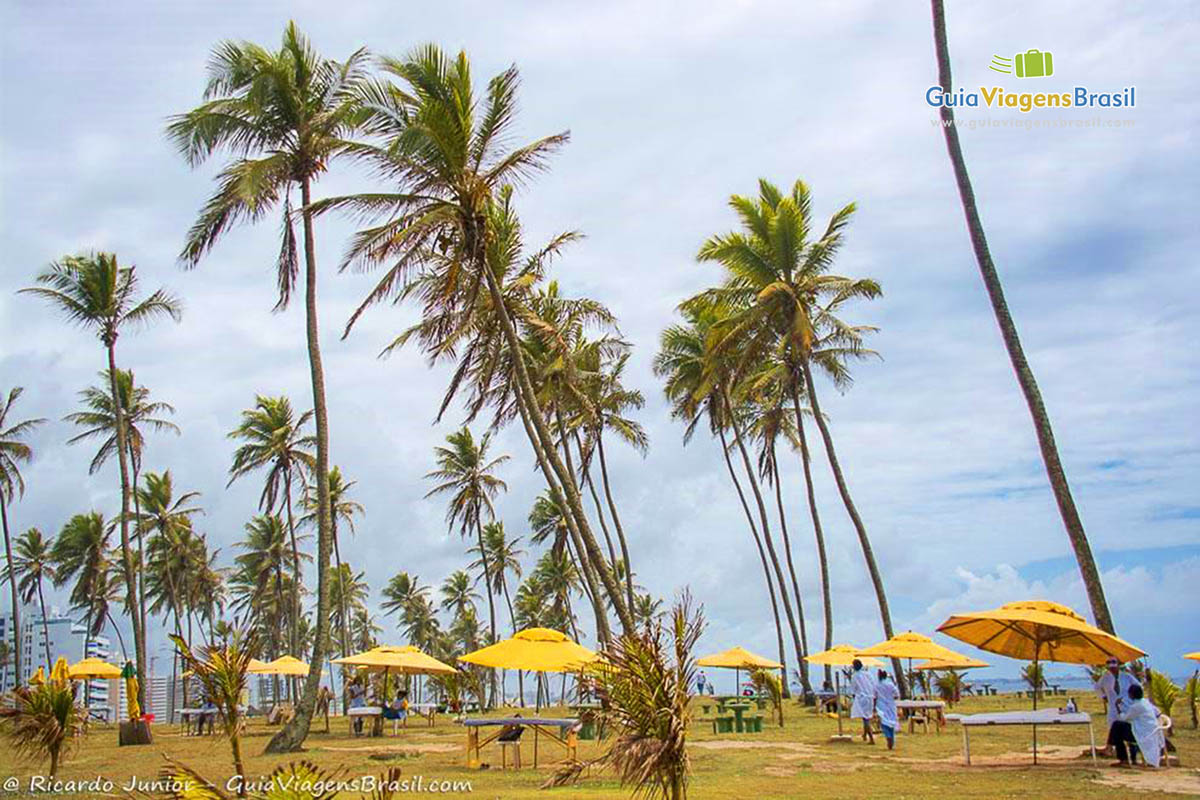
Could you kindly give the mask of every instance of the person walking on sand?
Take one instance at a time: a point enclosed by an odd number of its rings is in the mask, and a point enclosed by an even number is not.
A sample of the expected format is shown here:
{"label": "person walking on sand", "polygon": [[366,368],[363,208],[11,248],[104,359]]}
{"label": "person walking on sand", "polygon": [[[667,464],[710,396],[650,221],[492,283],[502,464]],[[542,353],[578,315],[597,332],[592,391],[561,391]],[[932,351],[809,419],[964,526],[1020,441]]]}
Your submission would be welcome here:
{"label": "person walking on sand", "polygon": [[875,693],[875,711],[879,719],[882,732],[887,742],[887,750],[893,750],[898,722],[896,702],[899,695],[898,689],[885,670],[879,670]]}
{"label": "person walking on sand", "polygon": [[853,698],[850,715],[852,719],[857,718],[862,720],[863,728],[862,739],[873,745],[875,741],[871,727],[871,720],[874,715],[876,684],[875,680],[859,659],[854,659],[851,691]]}

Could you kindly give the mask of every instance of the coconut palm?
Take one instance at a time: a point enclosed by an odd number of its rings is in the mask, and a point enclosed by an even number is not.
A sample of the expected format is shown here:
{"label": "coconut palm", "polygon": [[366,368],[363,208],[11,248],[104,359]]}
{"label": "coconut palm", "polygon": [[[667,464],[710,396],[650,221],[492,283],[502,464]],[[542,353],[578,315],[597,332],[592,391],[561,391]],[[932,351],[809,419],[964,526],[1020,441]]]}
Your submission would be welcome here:
{"label": "coconut palm", "polygon": [[132,327],[144,326],[165,316],[179,321],[181,314],[180,302],[161,288],[142,298],[138,297],[138,280],[135,266],[119,267],[115,253],[96,253],[82,256],[68,256],[52,264],[35,278],[39,286],[19,290],[46,300],[65,314],[68,320],[96,333],[106,351],[108,377],[114,419],[121,492],[121,512],[119,518],[121,560],[126,587],[126,601],[132,621],[139,683],[139,700],[144,707],[146,679],[146,632],[142,622],[134,556],[129,537],[130,508],[132,489],[128,451],[128,432],[125,410],[117,383],[116,343],[121,333]]}
{"label": "coconut palm", "polygon": [[633,629],[632,621],[616,580],[606,567],[584,511],[576,479],[557,452],[552,431],[538,404],[502,275],[490,268],[488,246],[499,241],[490,221],[506,187],[545,169],[548,156],[569,138],[564,132],[510,148],[516,122],[517,70],[513,66],[491,79],[483,98],[476,96],[466,53],[453,57],[433,45],[424,45],[404,59],[382,59],[383,72],[400,84],[381,83],[370,86],[365,99],[371,114],[369,129],[383,139],[382,144],[361,147],[358,152],[397,184],[394,191],[333,198],[320,205],[322,209],[345,209],[384,220],[356,234],[344,262],[368,268],[386,264],[389,268],[350,319],[347,331],[370,305],[389,299],[402,300],[423,285],[441,284],[442,293],[425,295],[424,317],[440,320],[439,327],[420,337],[422,348],[436,361],[463,332],[479,330],[474,324],[484,307],[502,335],[509,369],[502,373],[509,400],[521,417],[544,479],[562,492],[570,519],[599,575],[627,632]]}
{"label": "coconut palm", "polygon": [[269,514],[281,510],[285,513],[291,548],[292,568],[295,579],[291,613],[290,644],[293,650],[298,650],[297,627],[302,614],[298,590],[302,584],[300,564],[301,558],[296,536],[296,527],[293,506],[293,485],[302,485],[306,474],[311,473],[315,463],[312,453],[315,439],[303,431],[313,418],[313,411],[307,411],[297,417],[287,396],[271,397],[257,395],[253,409],[243,410],[241,422],[227,437],[243,442],[234,453],[230,473],[229,486],[240,477],[263,468],[267,469],[263,490],[259,500],[259,509]]}
{"label": "coconut palm", "polygon": [[[706,305],[693,301],[683,308],[686,323],[669,327],[662,333],[660,348],[653,365],[656,375],[665,379],[664,391],[672,406],[672,415],[686,423],[684,442],[688,442],[701,421],[706,419],[710,429],[719,439],[728,470],[738,494],[759,554],[776,619],[777,642],[784,675],[786,675],[786,656],[783,646],[783,628],[778,615],[775,590],[777,586],[787,625],[798,660],[802,659],[803,648],[781,566],[772,538],[765,504],[746,446],[736,405],[730,394],[731,370],[727,359],[722,370],[716,367],[723,362],[719,355],[712,352],[718,338],[717,327],[725,312],[717,303]],[[730,455],[735,448],[740,456],[746,480],[751,488],[757,511],[757,519],[751,511]],[[727,431],[733,434],[733,443],[728,442]]]}
{"label": "coconut palm", "polygon": [[[435,487],[426,494],[426,498],[450,494],[445,518],[451,532],[457,527],[461,537],[473,534],[476,538],[477,550],[481,555],[485,585],[491,586],[492,574],[483,541],[484,514],[490,520],[496,518],[492,499],[508,486],[492,473],[510,458],[505,454],[489,460],[491,433],[486,433],[476,442],[469,428],[465,427],[447,436],[447,446],[435,447],[435,456],[438,469],[427,474],[425,478],[436,481]],[[496,620],[494,597],[488,590],[489,628],[492,639],[496,639]]]}
{"label": "coconut palm", "polygon": [[[85,639],[83,653],[86,658],[91,639],[103,629],[114,587],[112,558],[109,546],[111,528],[99,511],[74,515],[64,526],[55,540],[51,552],[51,559],[55,566],[57,587],[71,583],[69,598],[73,608],[85,611]],[[85,693],[91,684],[85,683]]]}
{"label": "coconut palm", "polygon": [[14,753],[34,762],[49,761],[48,777],[54,780],[63,757],[69,748],[82,738],[86,728],[86,716],[83,709],[76,704],[73,687],[67,682],[49,680],[39,686],[18,689],[13,693],[11,702],[0,706],[0,723]]}
{"label": "coconut palm", "polygon": [[28,530],[16,540],[15,553],[11,568],[6,567],[2,579],[11,581],[15,577],[22,602],[29,605],[36,594],[41,613],[47,670],[51,669],[53,664],[49,646],[49,635],[43,587],[46,581],[56,583],[57,571],[51,555],[53,540],[47,539],[37,527]]}
{"label": "coconut palm", "polygon": [[384,599],[381,606],[387,616],[398,612],[402,614],[421,599],[426,599],[429,590],[427,586],[421,586],[418,576],[411,576],[406,572],[402,571],[391,578],[381,593]]}
{"label": "coconut palm", "polygon": [[259,623],[266,625],[272,633],[268,639],[274,655],[280,655],[279,630],[295,631],[295,619],[291,618],[295,608],[292,602],[285,600],[295,589],[294,564],[284,523],[278,515],[257,515],[245,525],[245,540],[234,545],[243,552],[235,558],[235,593],[238,597],[235,606],[248,612],[247,621],[252,626]]}
{"label": "coconut palm", "polygon": [[[509,612],[512,634],[516,633],[518,629],[507,577],[510,572],[519,583],[522,573],[520,558],[525,553],[519,546],[521,536],[510,541],[507,537],[503,522],[496,520],[485,525],[482,532],[483,546],[480,557],[469,564],[469,569],[482,569],[485,551],[489,563],[492,567],[491,581],[488,588],[491,593],[504,597]],[[518,696],[520,704],[524,705],[524,696],[523,671],[518,670]]]}
{"label": "coconut palm", "polygon": [[[331,605],[335,619],[333,621],[339,629],[346,632],[345,644],[341,656],[350,655],[350,641],[349,632],[355,616],[360,610],[365,609],[370,590],[364,579],[365,572],[355,573],[348,563],[343,563],[334,571],[331,583]],[[347,618],[343,619],[342,614],[346,614]]]}
{"label": "coconut palm", "polygon": [[187,540],[191,538],[193,517],[203,513],[202,509],[191,504],[201,493],[194,491],[175,496],[172,477],[169,470],[162,473],[149,472],[144,477],[144,486],[136,489],[140,510],[137,516],[139,536],[150,531],[151,541],[147,548],[147,571],[160,577],[165,584],[160,587],[176,616],[177,625],[181,622],[182,614],[181,602],[187,592],[183,588],[196,565],[188,556],[192,549]]}
{"label": "coconut palm", "polygon": [[[358,96],[365,74],[367,53],[360,49],[340,63],[320,56],[291,22],[276,52],[248,42],[225,41],[216,47],[209,62],[209,79],[203,105],[172,119],[167,132],[193,167],[222,150],[232,157],[218,177],[219,186],[194,223],[181,256],[186,265],[195,266],[227,230],[241,221],[257,221],[274,209],[282,209],[283,225],[276,273],[278,290],[277,311],[287,307],[300,271],[297,235],[293,227],[292,192],[299,191],[303,240],[306,337],[311,378],[316,434],[316,480],[318,509],[316,639],[315,663],[323,662],[328,623],[328,572],[332,522],[329,498],[329,434],[323,367],[318,337],[316,249],[312,207],[312,186],[335,158],[347,152],[360,119]],[[303,699],[294,720],[267,744],[270,752],[296,751],[307,736],[320,682],[320,670],[312,670],[306,681]]]}
{"label": "coconut palm", "polygon": [[[837,317],[842,306],[853,299],[873,299],[882,292],[875,280],[847,278],[829,273],[855,209],[853,202],[836,211],[818,238],[811,234],[817,229],[812,218],[810,188],[798,179],[786,195],[767,180],[760,180],[758,197],[732,196],[729,204],[739,217],[742,229],[710,237],[699,250],[698,261],[718,263],[726,273],[723,284],[684,303],[710,304],[718,299],[727,314],[718,325],[713,352],[733,361],[737,370],[775,356],[786,366],[791,378],[789,388],[797,427],[804,425],[799,398],[804,395],[810,405],[841,500],[855,530],[874,589],[885,637],[892,637],[890,611],[882,579],[864,523],[854,503],[835,448],[826,417],[821,410],[813,374],[814,365],[844,388],[850,380],[845,361],[871,354],[862,345],[862,336],[874,329],[849,325]],[[905,691],[899,662],[894,663],[901,690]]]}
{"label": "coconut palm", "polygon": [[[16,577],[8,516],[8,505],[16,498],[24,495],[25,484],[19,468],[21,463],[27,463],[32,460],[33,450],[24,440],[40,425],[46,423],[45,419],[35,418],[13,423],[9,418],[13,411],[13,407],[25,390],[21,387],[13,387],[6,396],[0,392],[0,523],[2,523],[5,542],[6,564],[8,570],[14,630],[21,631],[19,593]],[[12,655],[17,677],[16,684],[20,683],[23,674],[21,648],[14,648]]]}
{"label": "coconut palm", "polygon": [[[141,517],[140,499],[138,490],[145,440],[143,429],[180,434],[178,426],[163,417],[164,414],[174,414],[175,410],[170,404],[151,400],[149,388],[136,385],[132,371],[118,369],[115,377],[116,393],[124,413],[127,445],[132,483],[134,490],[132,496],[135,517]],[[107,388],[115,383],[105,371],[100,373],[102,385],[85,388],[79,395],[83,410],[64,416],[65,420],[85,429],[67,441],[71,444],[101,437],[101,445],[90,464],[89,474],[96,473],[112,455],[117,445],[116,422],[112,393]],[[145,573],[139,570],[138,579],[139,616],[144,630],[146,626]],[[144,531],[138,526],[137,533],[138,563],[146,562]]]}
{"label": "coconut palm", "polygon": [[[1045,469],[1052,489],[1087,592],[1094,620],[1099,628],[1111,633],[1115,630],[1104,592],[1101,578],[1059,454],[1050,419],[1037,382],[1023,349],[1016,326],[1008,307],[999,275],[991,255],[955,125],[953,107],[943,104],[940,110],[943,131],[976,260],[1013,369],[1029,410]],[[940,87],[945,94],[952,93],[952,78],[943,0],[932,0],[935,44]]]}
{"label": "coconut palm", "polygon": [[[331,531],[334,559],[334,567],[336,576],[342,574],[342,561],[340,555],[339,532],[338,524],[343,521],[351,533],[355,532],[354,517],[365,513],[363,506],[349,497],[350,490],[356,485],[356,481],[346,481],[337,465],[331,469],[329,476],[330,505],[331,509]],[[348,595],[344,593],[338,595],[336,604],[340,635],[342,656],[348,655],[350,642],[349,623],[352,617],[350,607],[338,605],[347,600]],[[316,499],[316,487],[310,484],[305,490],[304,504],[308,512],[302,522],[316,526],[319,511]]]}
{"label": "coconut palm", "polygon": [[439,591],[442,597],[440,606],[443,610],[452,611],[456,617],[474,610],[478,595],[472,588],[473,583],[465,571],[457,570],[445,579]]}

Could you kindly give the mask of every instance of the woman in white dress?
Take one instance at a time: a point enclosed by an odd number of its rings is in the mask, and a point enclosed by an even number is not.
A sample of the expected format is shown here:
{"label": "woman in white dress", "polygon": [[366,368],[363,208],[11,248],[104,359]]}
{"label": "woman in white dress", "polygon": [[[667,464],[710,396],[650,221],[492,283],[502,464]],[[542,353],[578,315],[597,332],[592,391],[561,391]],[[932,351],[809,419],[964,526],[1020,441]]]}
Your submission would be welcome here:
{"label": "woman in white dress", "polygon": [[895,731],[898,725],[896,701],[899,695],[897,686],[890,680],[887,672],[879,669],[875,697],[875,710],[880,722],[880,726],[887,743],[888,750],[894,750]]}
{"label": "woman in white dress", "polygon": [[861,661],[856,658],[853,662],[853,673],[851,685],[851,691],[853,698],[850,715],[852,719],[857,718],[862,720],[863,728],[862,739],[872,744],[876,743],[871,728],[871,719],[874,714],[876,683],[869,670],[865,669]]}
{"label": "woman in white dress", "polygon": [[1158,711],[1145,697],[1141,685],[1133,684],[1127,690],[1128,701],[1113,727],[1114,743],[1119,760],[1118,766],[1131,766],[1131,760],[1127,747],[1127,742],[1136,742],[1146,764],[1157,768],[1161,760],[1163,744],[1162,735],[1158,727]]}

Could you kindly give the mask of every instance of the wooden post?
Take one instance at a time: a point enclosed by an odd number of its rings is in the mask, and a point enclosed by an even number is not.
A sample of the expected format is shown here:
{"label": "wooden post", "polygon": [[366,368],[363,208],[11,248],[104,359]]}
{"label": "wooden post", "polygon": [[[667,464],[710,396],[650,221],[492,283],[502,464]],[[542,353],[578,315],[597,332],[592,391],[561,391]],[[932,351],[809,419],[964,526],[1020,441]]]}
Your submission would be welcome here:
{"label": "wooden post", "polygon": [[969,732],[969,727],[966,725],[962,725],[963,736],[964,740],[964,748],[966,765],[970,765]]}

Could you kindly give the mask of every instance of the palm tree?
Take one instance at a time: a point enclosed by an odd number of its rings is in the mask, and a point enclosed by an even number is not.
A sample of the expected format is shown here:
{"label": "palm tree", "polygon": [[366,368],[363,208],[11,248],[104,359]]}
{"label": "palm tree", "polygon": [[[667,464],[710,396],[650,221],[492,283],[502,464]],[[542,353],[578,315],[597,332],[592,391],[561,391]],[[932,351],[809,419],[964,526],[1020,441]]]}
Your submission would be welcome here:
{"label": "palm tree", "polygon": [[422,337],[422,346],[435,360],[448,354],[444,348],[465,331],[476,332],[473,323],[485,309],[501,331],[511,371],[503,374],[509,400],[516,406],[545,480],[562,491],[570,520],[595,565],[626,631],[633,631],[632,619],[614,577],[606,567],[585,514],[576,480],[556,451],[554,437],[537,401],[502,276],[489,266],[489,245],[499,242],[489,220],[507,187],[545,168],[548,156],[569,138],[564,132],[509,149],[516,121],[517,70],[513,66],[491,79],[484,98],[476,98],[467,54],[452,57],[433,45],[424,45],[405,59],[382,59],[383,70],[403,85],[375,84],[365,94],[372,115],[367,127],[385,140],[382,144],[361,146],[358,152],[399,184],[396,191],[332,198],[319,206],[323,209],[347,208],[386,220],[355,235],[345,262],[369,267],[387,263],[389,269],[350,319],[347,332],[367,307],[388,298],[401,299],[421,289],[423,270],[445,289],[437,299],[428,294],[424,317],[446,322]]}
{"label": "palm tree", "polygon": [[[1036,379],[1025,355],[1016,326],[1008,307],[1001,282],[988,245],[955,124],[952,106],[944,105],[940,109],[943,131],[977,263],[1011,363],[1030,413],[1045,469],[1086,588],[1093,617],[1098,627],[1112,634],[1115,630],[1104,592],[1101,578],[1059,454],[1050,419]],[[952,92],[952,78],[943,0],[932,0],[934,31],[940,86],[945,94]]]}
{"label": "palm tree", "polygon": [[400,572],[391,578],[381,593],[384,599],[381,606],[386,616],[398,612],[402,614],[420,600],[425,598],[429,590],[427,586],[421,586],[418,576],[411,576],[406,572]]}
{"label": "palm tree", "polygon": [[[469,565],[469,569],[482,569],[485,554],[492,567],[491,580],[488,590],[494,595],[503,595],[509,612],[511,629],[514,635],[518,630],[515,613],[506,575],[511,572],[519,582],[522,572],[520,558],[525,552],[518,547],[522,537],[508,540],[502,521],[495,520],[484,526],[482,534],[482,550],[478,559]],[[518,695],[520,704],[524,705],[523,671],[518,670]],[[497,638],[493,635],[493,641]]]}
{"label": "palm tree", "polygon": [[[759,180],[759,197],[732,196],[730,205],[740,218],[742,230],[710,237],[698,252],[699,261],[719,263],[726,273],[722,286],[684,302],[710,304],[717,298],[725,306],[726,318],[719,322],[714,352],[726,354],[741,368],[777,355],[791,372],[790,391],[797,427],[804,425],[798,397],[803,393],[809,401],[842,502],[854,527],[875,592],[885,638],[892,635],[890,612],[882,579],[865,526],[851,496],[826,420],[821,410],[812,371],[814,363],[843,387],[850,382],[845,360],[870,354],[861,344],[863,334],[874,329],[850,326],[835,315],[842,305],[855,298],[875,299],[882,291],[872,279],[854,279],[828,273],[856,207],[851,203],[835,212],[819,238],[812,240],[809,234],[814,230],[809,187],[798,179],[787,196],[767,180]],[[905,688],[898,660],[894,665],[902,693]]]}
{"label": "palm tree", "polygon": [[[133,373],[127,370],[117,370],[115,377],[116,393],[124,413],[127,445],[133,490],[132,497],[135,517],[141,517],[140,498],[137,490],[145,441],[142,429],[149,428],[156,432],[180,433],[178,426],[158,415],[175,413],[174,407],[167,403],[151,401],[149,388],[135,384]],[[84,410],[67,415],[64,420],[84,428],[83,432],[68,440],[68,445],[99,437],[103,437],[101,444],[89,467],[89,475],[97,472],[112,455],[117,445],[115,412],[112,393],[107,389],[115,382],[104,370],[100,374],[103,385],[89,387],[80,392],[80,399]],[[139,570],[138,581],[138,612],[142,627],[146,628],[145,573]],[[143,531],[137,528],[138,563],[145,564],[146,558]]]}
{"label": "palm tree", "polygon": [[442,597],[440,607],[444,610],[452,611],[456,617],[474,610],[478,594],[472,589],[472,581],[465,571],[457,570],[445,579],[440,589]]}
{"label": "palm tree", "polygon": [[9,667],[12,662],[12,658],[13,650],[6,639],[0,641],[0,687],[7,685],[7,675]]}
{"label": "palm tree", "polygon": [[[329,478],[331,517],[331,532],[336,575],[341,575],[343,566],[340,553],[338,522],[344,521],[352,534],[355,530],[354,516],[365,513],[362,505],[348,497],[350,489],[356,485],[356,481],[346,481],[336,464],[330,471]],[[333,603],[338,609],[337,614],[341,639],[341,655],[349,655],[350,638],[349,625],[352,618],[349,607],[343,604],[349,597],[343,592],[336,597],[337,602]],[[315,526],[319,510],[316,501],[316,487],[310,484],[305,490],[304,503],[309,512],[301,522]]]}
{"label": "palm tree", "polygon": [[34,761],[49,760],[48,776],[51,780],[55,778],[63,755],[74,743],[82,738],[86,730],[86,716],[75,702],[74,689],[68,682],[49,680],[41,685],[29,688],[19,688],[13,693],[12,702],[0,707],[0,723],[14,753]]}
{"label": "palm tree", "polygon": [[49,644],[49,636],[43,588],[44,581],[56,582],[57,572],[51,556],[53,540],[45,538],[42,532],[36,527],[28,530],[17,539],[12,569],[13,575],[8,574],[9,568],[5,568],[5,577],[10,581],[16,576],[22,602],[29,604],[37,596],[41,612],[47,669],[51,669],[53,665]]}
{"label": "palm tree", "polygon": [[[730,375],[714,369],[719,360],[713,354],[717,326],[722,316],[719,306],[694,302],[683,308],[686,323],[669,327],[662,333],[660,348],[653,365],[655,374],[665,379],[664,391],[672,406],[672,415],[686,422],[683,442],[688,442],[702,419],[707,419],[710,430],[718,437],[729,474],[737,492],[759,555],[775,617],[778,650],[786,685],[786,656],[783,645],[783,628],[779,618],[775,589],[777,584],[795,651],[801,659],[802,646],[778,557],[771,536],[765,504],[740,432],[741,428],[729,390]],[[747,501],[730,455],[736,444],[758,511],[757,521]],[[734,433],[734,446],[728,442],[726,430]]]}
{"label": "palm tree", "polygon": [[[57,587],[74,581],[68,596],[74,609],[83,609],[86,613],[83,656],[87,656],[91,638],[102,630],[108,611],[108,604],[112,595],[111,558],[108,541],[111,529],[100,512],[74,515],[64,526],[55,540],[51,553],[51,559],[55,566]],[[85,693],[91,684],[85,681]]]}
{"label": "palm tree", "polygon": [[200,507],[188,505],[200,496],[198,491],[186,492],[175,498],[172,476],[169,470],[161,473],[148,472],[144,477],[145,486],[136,489],[141,511],[137,518],[139,533],[152,532],[146,562],[148,570],[159,575],[165,583],[166,597],[176,615],[177,625],[182,619],[181,601],[186,593],[183,587],[195,566],[188,558],[191,547],[187,541],[192,535],[192,517],[204,513]]}
{"label": "palm tree", "polygon": [[[33,449],[23,440],[47,420],[38,418],[11,423],[9,419],[15,404],[25,390],[21,387],[14,387],[5,395],[0,392],[0,519],[3,529],[13,617],[13,627],[18,636],[21,631],[19,593],[15,571],[7,508],[14,498],[24,495],[25,484],[19,468],[20,464],[31,462],[33,455]],[[23,677],[21,647],[15,647],[12,654],[17,677],[14,684],[19,685]]]}
{"label": "palm tree", "polygon": [[[507,485],[492,473],[510,458],[506,454],[489,460],[488,453],[491,442],[491,433],[486,433],[476,442],[469,428],[465,427],[445,437],[447,446],[435,447],[435,456],[439,468],[427,474],[425,478],[437,481],[436,485],[426,494],[426,498],[446,494],[451,494],[446,514],[446,520],[451,531],[457,526],[460,536],[475,535],[477,541],[476,552],[480,553],[485,586],[491,586],[493,578],[483,538],[484,513],[490,521],[495,519],[493,499],[501,491],[506,490]],[[496,639],[496,621],[494,597],[488,590],[489,628],[492,639]]]}
{"label": "palm tree", "polygon": [[[219,186],[191,228],[181,258],[193,267],[229,228],[241,221],[256,221],[282,204],[282,241],[277,263],[278,311],[288,306],[300,268],[291,202],[293,190],[299,188],[303,234],[306,333],[316,431],[316,480],[318,513],[316,639],[314,663],[322,663],[328,627],[328,573],[332,523],[329,492],[329,436],[324,374],[318,336],[316,251],[311,194],[313,183],[325,172],[332,160],[351,149],[350,139],[361,119],[357,91],[365,79],[366,50],[359,49],[341,63],[320,56],[291,22],[287,25],[279,51],[273,52],[253,43],[225,41],[213,49],[204,104],[172,120],[167,132],[193,167],[220,151],[227,151],[233,157],[218,176]],[[296,751],[307,736],[320,683],[320,669],[310,672],[296,718],[268,743],[268,752]]]}
{"label": "palm tree", "polygon": [[301,585],[300,553],[296,538],[292,487],[295,482],[303,482],[305,474],[312,472],[314,461],[311,451],[315,442],[313,437],[304,433],[304,429],[313,417],[313,411],[308,411],[296,416],[287,396],[269,397],[257,395],[253,409],[243,410],[240,425],[228,434],[229,438],[245,442],[235,450],[230,471],[229,486],[240,477],[264,467],[267,471],[258,509],[269,514],[276,512],[281,506],[286,515],[296,592],[291,597],[293,608],[291,614],[290,647],[298,651],[297,627],[302,613],[298,591]]}
{"label": "palm tree", "polygon": [[121,492],[121,511],[119,519],[121,557],[126,588],[126,603],[132,620],[141,706],[145,707],[146,665],[146,632],[142,622],[134,555],[130,544],[128,527],[132,489],[128,451],[128,431],[124,408],[116,381],[118,372],[114,348],[121,332],[131,327],[143,326],[166,315],[177,321],[181,318],[180,302],[161,288],[144,298],[137,298],[138,282],[135,266],[119,267],[115,253],[97,253],[83,256],[68,256],[52,264],[35,279],[39,286],[20,290],[44,299],[60,309],[70,321],[95,332],[106,350],[109,387],[113,407]]}

